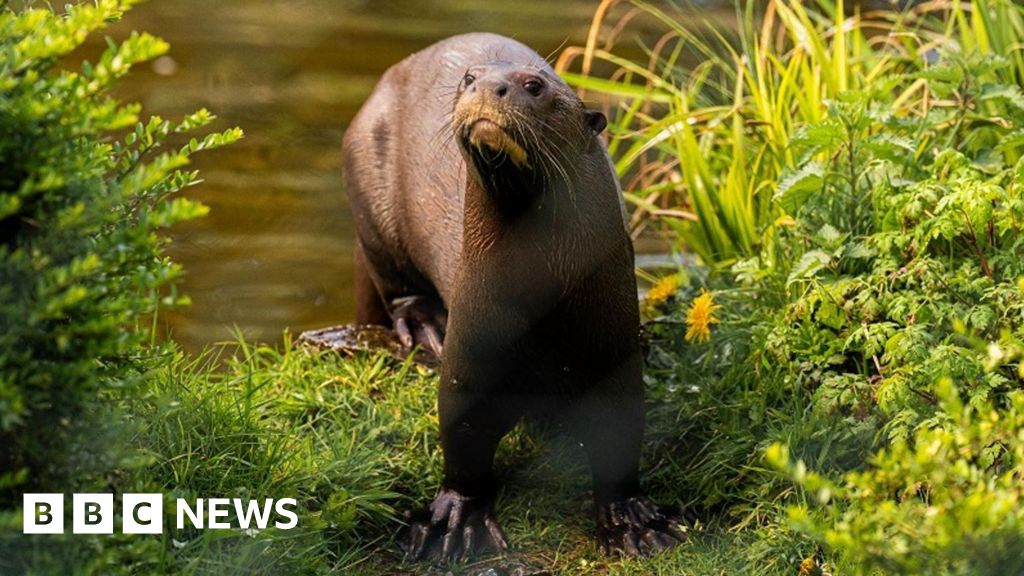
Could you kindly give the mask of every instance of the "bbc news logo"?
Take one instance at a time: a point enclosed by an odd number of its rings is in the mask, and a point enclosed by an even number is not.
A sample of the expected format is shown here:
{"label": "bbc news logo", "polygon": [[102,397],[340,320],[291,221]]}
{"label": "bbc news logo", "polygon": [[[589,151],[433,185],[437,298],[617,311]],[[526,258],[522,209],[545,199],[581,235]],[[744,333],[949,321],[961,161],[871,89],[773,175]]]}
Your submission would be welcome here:
{"label": "bbc news logo", "polygon": [[[176,526],[179,530],[190,526],[199,529],[265,529],[273,523],[274,528],[285,530],[293,528],[298,524],[294,498],[251,500],[221,498],[197,499],[193,502],[179,498],[176,502]],[[121,532],[125,534],[162,534],[164,527],[164,496],[158,493],[127,493],[122,495]],[[113,494],[72,494],[72,534],[112,534],[114,530],[115,507]],[[65,532],[64,495],[59,493],[23,494],[23,534],[61,534]],[[238,525],[234,525],[229,521],[232,511]]]}

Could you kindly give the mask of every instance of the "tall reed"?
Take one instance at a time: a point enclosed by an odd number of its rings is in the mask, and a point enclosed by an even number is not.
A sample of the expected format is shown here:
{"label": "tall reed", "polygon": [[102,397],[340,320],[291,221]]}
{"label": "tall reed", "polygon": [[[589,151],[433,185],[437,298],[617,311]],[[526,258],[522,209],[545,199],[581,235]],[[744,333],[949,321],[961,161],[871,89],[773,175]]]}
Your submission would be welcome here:
{"label": "tall reed", "polygon": [[[709,20],[714,14],[639,0],[604,0],[595,14],[586,45],[566,48],[555,66],[587,98],[615,104],[609,147],[626,188],[626,199],[634,208],[631,223],[635,236],[651,228],[673,233],[681,248],[697,254],[705,264],[724,269],[739,259],[763,254],[777,227],[788,225],[792,213],[799,210],[799,195],[787,194],[795,186],[815,186],[814,163],[830,161],[824,153],[799,154],[792,142],[814,136],[806,130],[825,119],[829,104],[853,92],[867,92],[894,116],[923,117],[931,107],[957,105],[933,91],[927,74],[939,51],[1010,55],[1010,65],[1000,70],[1004,84],[1019,84],[1024,77],[1024,54],[1016,43],[1024,28],[1024,9],[1009,0],[931,0],[904,11],[866,10],[843,0],[771,0],[765,4],[748,0],[735,5],[735,32]],[[639,18],[651,20],[665,32],[646,49],[647,62],[632,61],[615,53],[625,30]],[[598,67],[612,72],[598,75]]]}

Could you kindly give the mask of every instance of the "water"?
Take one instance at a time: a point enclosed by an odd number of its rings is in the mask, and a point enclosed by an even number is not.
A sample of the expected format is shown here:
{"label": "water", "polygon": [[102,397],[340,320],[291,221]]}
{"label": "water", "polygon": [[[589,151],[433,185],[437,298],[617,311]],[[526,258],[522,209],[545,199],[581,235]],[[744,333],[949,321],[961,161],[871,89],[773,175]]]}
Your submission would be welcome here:
{"label": "water", "polygon": [[138,69],[119,91],[125,98],[142,102],[145,112],[175,119],[203,106],[220,116],[216,128],[243,127],[247,137],[234,146],[195,157],[205,182],[188,193],[211,207],[210,216],[174,228],[169,254],[187,269],[182,288],[194,302],[190,308],[168,314],[165,320],[174,338],[191,351],[215,342],[230,340],[235,327],[252,340],[277,341],[285,328],[295,332],[353,320],[352,261],[354,233],[340,174],[340,148],[344,129],[387,66],[447,35],[470,31],[491,31],[518,38],[546,56],[565,44],[583,44],[596,2],[591,0],[550,1],[434,0],[153,0],[132,10],[110,33],[119,38],[129,29],[147,30],[171,42],[170,56]]}

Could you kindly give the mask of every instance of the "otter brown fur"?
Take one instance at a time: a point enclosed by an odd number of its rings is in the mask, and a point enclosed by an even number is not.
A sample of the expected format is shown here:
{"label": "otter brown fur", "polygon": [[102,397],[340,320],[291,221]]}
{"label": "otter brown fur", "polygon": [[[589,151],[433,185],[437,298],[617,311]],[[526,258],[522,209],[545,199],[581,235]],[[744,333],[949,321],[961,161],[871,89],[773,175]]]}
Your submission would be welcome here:
{"label": "otter brown fur", "polygon": [[592,468],[599,540],[605,552],[636,553],[669,547],[683,540],[675,519],[640,495],[638,466],[644,418],[637,296],[632,245],[625,224],[621,192],[604,144],[598,136],[606,124],[602,113],[590,111],[539,55],[521,43],[493,34],[468,34],[447,39],[408,57],[387,71],[347,131],[343,147],[346,184],[358,232],[357,322],[392,325],[404,341],[423,345],[441,355],[439,413],[445,464],[443,486],[428,510],[412,515],[404,546],[411,556],[449,560],[506,548],[506,540],[493,515],[492,459],[499,440],[525,415],[544,415],[559,422],[584,445]]}

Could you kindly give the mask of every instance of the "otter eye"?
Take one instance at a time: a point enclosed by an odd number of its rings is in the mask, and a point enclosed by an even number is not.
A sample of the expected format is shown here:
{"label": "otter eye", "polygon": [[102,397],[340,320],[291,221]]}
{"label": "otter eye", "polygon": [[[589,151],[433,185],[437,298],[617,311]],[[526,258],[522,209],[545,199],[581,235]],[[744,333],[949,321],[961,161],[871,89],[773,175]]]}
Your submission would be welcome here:
{"label": "otter eye", "polygon": [[538,80],[534,79],[530,79],[523,83],[523,88],[529,93],[534,96],[538,96],[542,91],[544,86],[543,83]]}
{"label": "otter eye", "polygon": [[476,77],[470,73],[466,73],[463,79],[464,85],[468,87],[470,85],[476,80]]}

